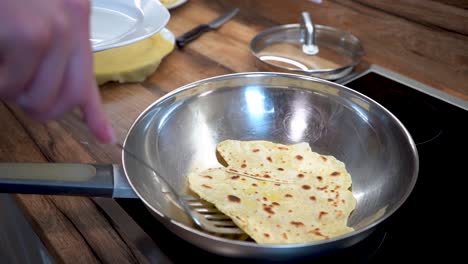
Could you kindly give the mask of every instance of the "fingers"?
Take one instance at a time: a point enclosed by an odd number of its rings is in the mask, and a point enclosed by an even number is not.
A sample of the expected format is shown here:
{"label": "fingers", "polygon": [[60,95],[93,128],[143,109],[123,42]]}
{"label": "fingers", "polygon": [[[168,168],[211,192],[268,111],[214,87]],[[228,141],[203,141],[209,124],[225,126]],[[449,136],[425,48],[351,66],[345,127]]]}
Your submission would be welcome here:
{"label": "fingers", "polygon": [[81,107],[83,113],[84,119],[87,125],[96,138],[103,142],[108,143],[114,144],[116,141],[115,133],[110,123],[107,118],[102,106],[97,87],[95,85],[95,89],[91,89],[87,100],[84,101]]}
{"label": "fingers", "polygon": [[[92,54],[89,39],[90,4],[88,0],[66,0],[52,1],[50,3],[55,9],[43,8],[40,3],[36,11],[41,9],[40,20],[37,28],[28,16],[24,18],[28,22],[22,38],[15,38],[22,47],[9,47],[6,53],[0,53],[0,95],[3,99],[8,98],[16,101],[34,118],[43,121],[60,116],[64,112],[76,107],[81,109],[85,121],[91,132],[101,141],[111,143],[115,141],[114,132],[104,112],[98,90],[94,79]],[[0,47],[2,44],[2,33],[0,29]],[[31,45],[26,39],[30,38]]]}
{"label": "fingers", "polygon": [[71,53],[69,23],[67,18],[62,14],[57,14],[54,18],[55,21],[52,24],[54,34],[51,45],[36,74],[27,90],[19,97],[17,102],[28,112],[32,113],[36,119],[43,119],[47,112],[55,104],[60,91],[65,72]]}
{"label": "fingers", "polygon": [[83,65],[89,64],[80,56],[80,52],[75,51],[76,53],[70,61],[67,70],[63,84],[64,88],[58,96],[57,102],[44,118],[49,119],[53,119],[58,117],[63,113],[69,110],[74,106],[78,105],[83,113],[83,118],[86,124],[94,136],[99,140],[105,143],[115,143],[115,134],[106,116],[102,106],[97,86],[93,78],[82,78],[86,76]]}
{"label": "fingers", "polygon": [[78,85],[73,85],[71,78],[72,73],[71,70],[71,65],[73,62],[72,56],[70,56],[63,75],[61,84],[59,84],[60,89],[55,99],[55,102],[51,106],[46,112],[38,113],[29,110],[27,107],[23,108],[29,115],[29,116],[38,121],[43,122],[50,120],[59,118],[62,114],[69,111],[80,104],[82,96],[81,93],[83,92]]}
{"label": "fingers", "polygon": [[11,12],[13,17],[10,19],[2,19],[0,28],[3,28],[0,32],[1,55],[0,68],[0,98],[11,101],[15,101],[24,91],[32,80],[50,44],[51,33],[48,28],[46,22],[38,15],[28,15],[24,10],[9,8],[3,12]]}
{"label": "fingers", "polygon": [[81,67],[72,69],[72,73],[79,73],[80,69],[84,70],[83,75],[76,76],[77,78],[81,77],[85,79],[85,91],[83,94],[83,99],[80,106],[86,123],[93,134],[101,141],[107,143],[115,143],[115,135],[111,125],[107,118],[102,105],[97,85],[94,78],[93,67],[93,60],[91,48],[89,40],[90,38],[90,18],[90,9],[89,2],[82,14],[78,14],[78,27],[77,34],[79,38],[79,46],[77,50],[78,55],[76,64],[72,66]]}
{"label": "fingers", "polygon": [[73,26],[75,39],[72,55],[68,63],[63,85],[65,86],[58,98],[58,104],[48,113],[52,116],[58,115],[72,105],[78,104],[83,114],[84,119],[91,132],[101,141],[107,143],[114,143],[115,137],[113,130],[106,116],[102,106],[97,85],[94,78],[93,69],[93,60],[89,39],[89,6],[82,6],[83,1],[74,1],[68,2],[70,10],[74,12],[70,14],[72,26]]}

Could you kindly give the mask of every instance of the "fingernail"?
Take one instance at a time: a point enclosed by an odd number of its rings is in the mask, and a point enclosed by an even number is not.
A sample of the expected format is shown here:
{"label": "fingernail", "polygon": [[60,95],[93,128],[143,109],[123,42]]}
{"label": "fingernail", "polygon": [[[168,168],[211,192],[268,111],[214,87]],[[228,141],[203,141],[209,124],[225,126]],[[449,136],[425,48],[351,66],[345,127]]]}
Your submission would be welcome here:
{"label": "fingernail", "polygon": [[107,126],[106,131],[107,133],[108,143],[113,144],[115,144],[117,141],[116,135],[115,131],[109,122],[107,122]]}

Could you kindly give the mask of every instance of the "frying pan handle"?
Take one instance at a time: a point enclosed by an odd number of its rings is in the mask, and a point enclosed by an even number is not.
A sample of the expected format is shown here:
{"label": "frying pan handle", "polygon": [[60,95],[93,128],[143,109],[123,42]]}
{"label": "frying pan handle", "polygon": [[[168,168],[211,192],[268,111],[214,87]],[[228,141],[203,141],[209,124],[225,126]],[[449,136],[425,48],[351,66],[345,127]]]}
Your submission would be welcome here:
{"label": "frying pan handle", "polygon": [[24,193],[62,195],[97,196],[105,197],[136,198],[135,194],[125,178],[124,173],[121,167],[117,165],[75,164],[66,163],[0,163],[0,192],[13,193]]}

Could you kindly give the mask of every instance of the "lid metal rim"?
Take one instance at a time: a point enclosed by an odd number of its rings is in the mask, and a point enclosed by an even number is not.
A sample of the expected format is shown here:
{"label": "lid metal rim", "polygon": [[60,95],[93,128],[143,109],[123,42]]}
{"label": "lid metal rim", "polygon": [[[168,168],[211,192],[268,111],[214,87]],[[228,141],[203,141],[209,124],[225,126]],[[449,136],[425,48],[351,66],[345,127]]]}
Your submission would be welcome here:
{"label": "lid metal rim", "polygon": [[316,30],[333,31],[351,37],[356,44],[357,50],[355,54],[357,58],[353,59],[351,63],[338,68],[332,69],[303,70],[297,69],[296,68],[282,67],[278,66],[262,61],[258,55],[258,52],[255,47],[257,42],[262,38],[269,34],[289,29],[299,29],[301,25],[299,24],[287,24],[285,25],[275,26],[267,29],[259,33],[251,40],[250,45],[250,50],[253,55],[261,62],[275,69],[285,70],[296,73],[309,74],[307,75],[316,74],[339,74],[340,72],[344,72],[351,67],[355,67],[358,63],[359,64],[364,53],[361,45],[361,41],[354,35],[349,32],[343,31],[333,27],[321,25],[315,25]]}

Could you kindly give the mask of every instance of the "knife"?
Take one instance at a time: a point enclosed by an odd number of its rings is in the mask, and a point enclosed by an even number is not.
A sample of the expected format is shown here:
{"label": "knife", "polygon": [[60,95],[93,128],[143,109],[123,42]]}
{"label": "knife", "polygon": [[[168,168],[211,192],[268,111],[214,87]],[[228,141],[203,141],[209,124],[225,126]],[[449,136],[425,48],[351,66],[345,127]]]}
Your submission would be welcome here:
{"label": "knife", "polygon": [[202,24],[196,27],[180,36],[176,38],[176,45],[180,48],[181,48],[188,44],[188,43],[202,35],[204,33],[217,28],[219,27],[231,19],[239,12],[239,8],[235,8],[230,11],[224,14],[212,21],[206,24]]}

